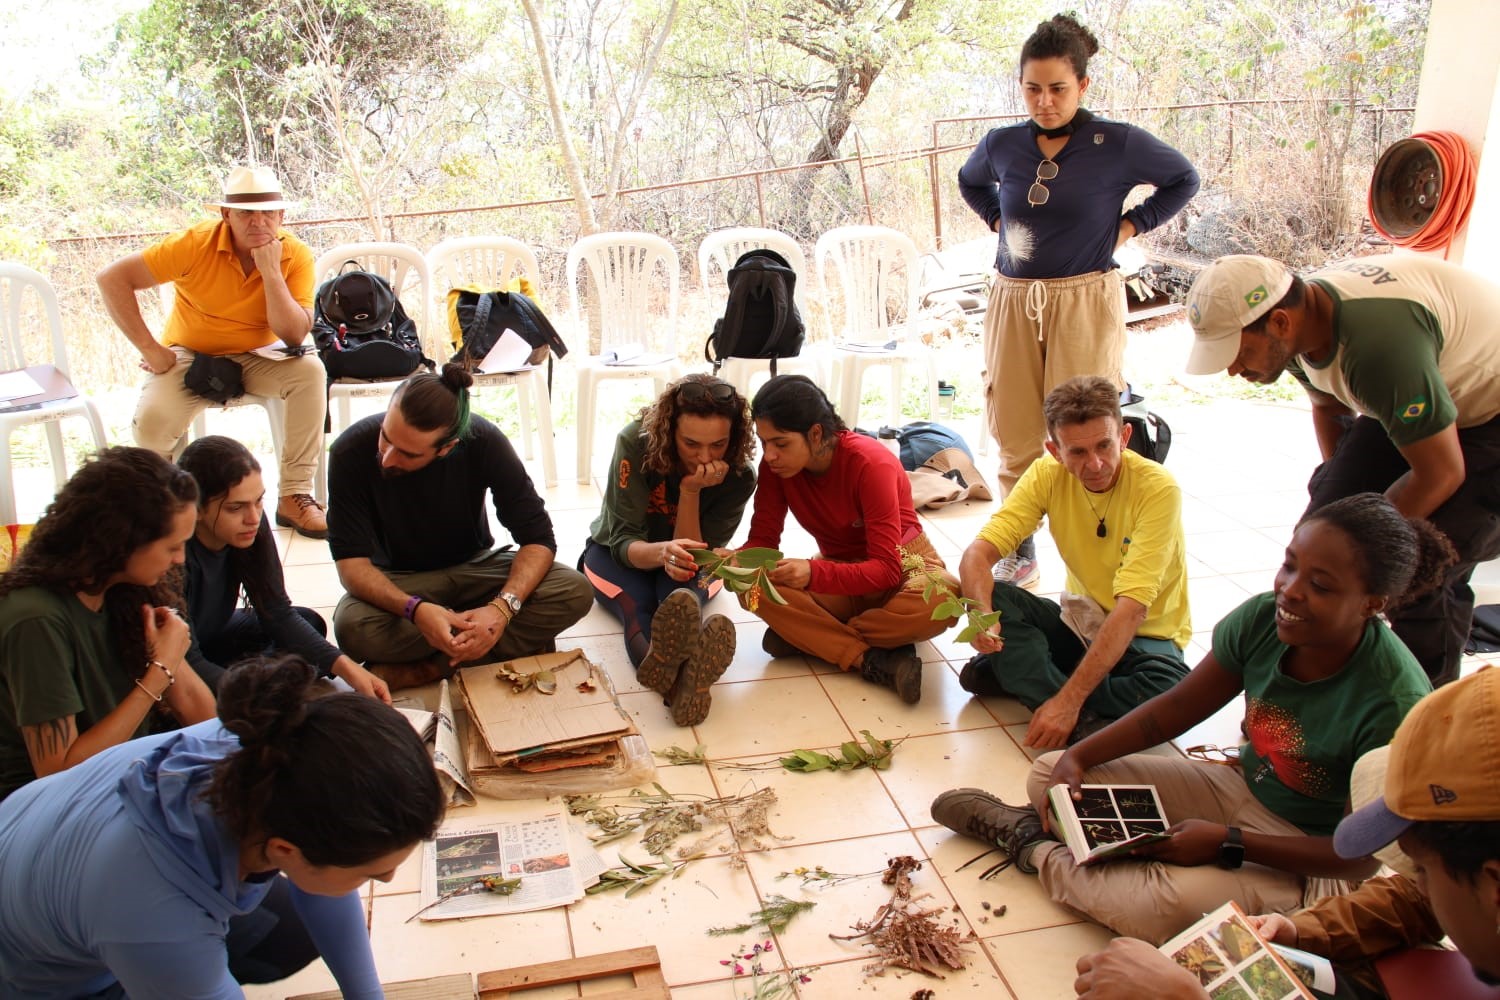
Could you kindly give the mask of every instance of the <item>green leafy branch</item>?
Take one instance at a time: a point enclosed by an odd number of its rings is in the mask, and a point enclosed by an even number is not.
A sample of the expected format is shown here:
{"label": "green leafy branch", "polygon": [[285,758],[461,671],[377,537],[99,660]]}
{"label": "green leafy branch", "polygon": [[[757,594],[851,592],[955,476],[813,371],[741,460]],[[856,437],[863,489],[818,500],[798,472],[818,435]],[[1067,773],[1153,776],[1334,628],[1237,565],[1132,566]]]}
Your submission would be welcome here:
{"label": "green leafy branch", "polygon": [[779,550],[764,548],[746,548],[722,557],[708,548],[689,551],[702,571],[723,581],[727,589],[734,593],[747,595],[746,604],[752,612],[757,610],[762,597],[768,598],[774,603],[784,605],[788,603],[770,581],[769,573],[784,557]]}
{"label": "green leafy branch", "polygon": [[792,751],[791,755],[780,759],[779,764],[787,770],[797,772],[830,771],[848,771],[867,767],[876,770],[884,770],[890,767],[897,741],[874,738],[868,730],[860,730],[868,748],[853,740],[842,743],[836,754],[800,749]]}
{"label": "green leafy branch", "polygon": [[923,591],[923,600],[929,603],[941,595],[942,601],[932,612],[931,620],[935,621],[963,617],[966,623],[957,636],[957,642],[967,643],[999,622],[1001,615],[1000,610],[982,611],[978,602],[955,592],[944,577],[928,566],[923,557],[898,546],[900,561],[909,578],[921,577],[926,581]]}
{"label": "green leafy branch", "polygon": [[662,750],[653,751],[653,755],[664,761],[670,766],[707,765],[706,748],[705,744],[698,744],[690,751],[674,745]]}
{"label": "green leafy branch", "polygon": [[712,936],[727,936],[746,933],[764,926],[771,934],[779,934],[785,931],[789,923],[800,914],[810,910],[817,904],[813,901],[795,901],[778,894],[774,894],[767,897],[766,905],[761,909],[750,912],[750,921],[731,927],[709,927],[706,932]]}
{"label": "green leafy branch", "polygon": [[645,890],[665,878],[677,878],[688,865],[707,856],[703,853],[697,853],[681,860],[659,864],[638,864],[620,855],[621,865],[602,872],[598,882],[585,890],[586,894],[594,895],[624,888],[624,894],[627,898]]}
{"label": "green leafy branch", "polygon": [[441,895],[438,899],[420,909],[404,922],[410,922],[429,910],[446,902],[454,897],[476,891],[485,891],[504,896],[512,895],[522,884],[521,878],[507,879],[494,875],[488,875],[479,877],[468,883]]}

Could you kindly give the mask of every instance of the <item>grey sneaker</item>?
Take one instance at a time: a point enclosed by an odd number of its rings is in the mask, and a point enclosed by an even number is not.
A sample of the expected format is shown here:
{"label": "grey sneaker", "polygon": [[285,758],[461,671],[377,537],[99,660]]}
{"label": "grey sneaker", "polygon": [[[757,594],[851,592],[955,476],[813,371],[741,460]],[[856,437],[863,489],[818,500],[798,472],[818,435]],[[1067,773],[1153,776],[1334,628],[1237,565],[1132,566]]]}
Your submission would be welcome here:
{"label": "grey sneaker", "polygon": [[922,665],[912,643],[891,649],[870,647],[863,655],[860,670],[861,675],[866,681],[893,689],[906,704],[915,704],[921,699]]}
{"label": "grey sneaker", "polygon": [[1031,591],[1036,591],[1040,583],[1040,569],[1036,558],[1011,553],[995,563],[992,572],[993,579],[997,582],[1006,583]]}
{"label": "grey sneaker", "polygon": [[955,832],[977,838],[1000,848],[1016,862],[1016,867],[1029,874],[1037,874],[1037,868],[1031,862],[1032,851],[1024,849],[1045,839],[1040,819],[1032,809],[1009,806],[998,798],[981,790],[970,788],[960,788],[941,793],[931,804],[931,815],[934,820]]}

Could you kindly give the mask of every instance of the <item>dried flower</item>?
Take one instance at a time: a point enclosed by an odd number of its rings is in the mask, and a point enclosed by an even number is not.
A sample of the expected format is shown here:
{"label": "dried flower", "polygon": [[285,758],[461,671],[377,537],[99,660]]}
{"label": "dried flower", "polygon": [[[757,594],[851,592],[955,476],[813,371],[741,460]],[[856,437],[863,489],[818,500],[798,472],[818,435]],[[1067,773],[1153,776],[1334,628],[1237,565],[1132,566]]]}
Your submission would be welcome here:
{"label": "dried flower", "polygon": [[935,621],[963,617],[967,622],[957,635],[957,641],[967,643],[977,635],[988,630],[1000,620],[1001,612],[997,610],[987,612],[981,611],[979,603],[955,592],[945,576],[928,567],[925,560],[919,555],[898,546],[897,551],[902,566],[909,578],[922,577],[927,581],[922,594],[924,601],[931,602],[936,595],[944,599],[932,612],[931,619]]}

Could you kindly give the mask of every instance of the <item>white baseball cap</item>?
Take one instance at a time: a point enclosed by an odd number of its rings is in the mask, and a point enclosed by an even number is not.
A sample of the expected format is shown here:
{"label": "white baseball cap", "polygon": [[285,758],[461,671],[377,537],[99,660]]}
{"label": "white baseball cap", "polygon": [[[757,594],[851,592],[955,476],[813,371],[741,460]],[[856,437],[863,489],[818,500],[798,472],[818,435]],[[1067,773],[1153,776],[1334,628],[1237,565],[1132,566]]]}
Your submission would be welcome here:
{"label": "white baseball cap", "polygon": [[1188,318],[1196,337],[1186,365],[1188,374],[1203,375],[1216,373],[1227,368],[1239,353],[1242,330],[1272,310],[1292,286],[1292,273],[1281,262],[1255,255],[1229,255],[1214,261],[1197,276],[1187,297]]}

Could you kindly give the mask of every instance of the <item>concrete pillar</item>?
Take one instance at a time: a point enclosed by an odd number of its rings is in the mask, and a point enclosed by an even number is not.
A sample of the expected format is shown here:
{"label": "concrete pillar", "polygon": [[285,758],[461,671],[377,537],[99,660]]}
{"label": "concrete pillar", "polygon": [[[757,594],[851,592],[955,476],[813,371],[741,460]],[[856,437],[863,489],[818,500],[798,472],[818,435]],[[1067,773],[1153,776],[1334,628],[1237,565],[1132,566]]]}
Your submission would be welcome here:
{"label": "concrete pillar", "polygon": [[1447,258],[1500,281],[1500,147],[1494,155],[1486,155],[1486,140],[1493,135],[1500,141],[1500,49],[1492,43],[1500,34],[1500,4],[1492,0],[1432,0],[1413,131],[1451,131],[1464,137],[1476,157],[1478,172],[1474,204],[1467,227],[1451,246]]}

